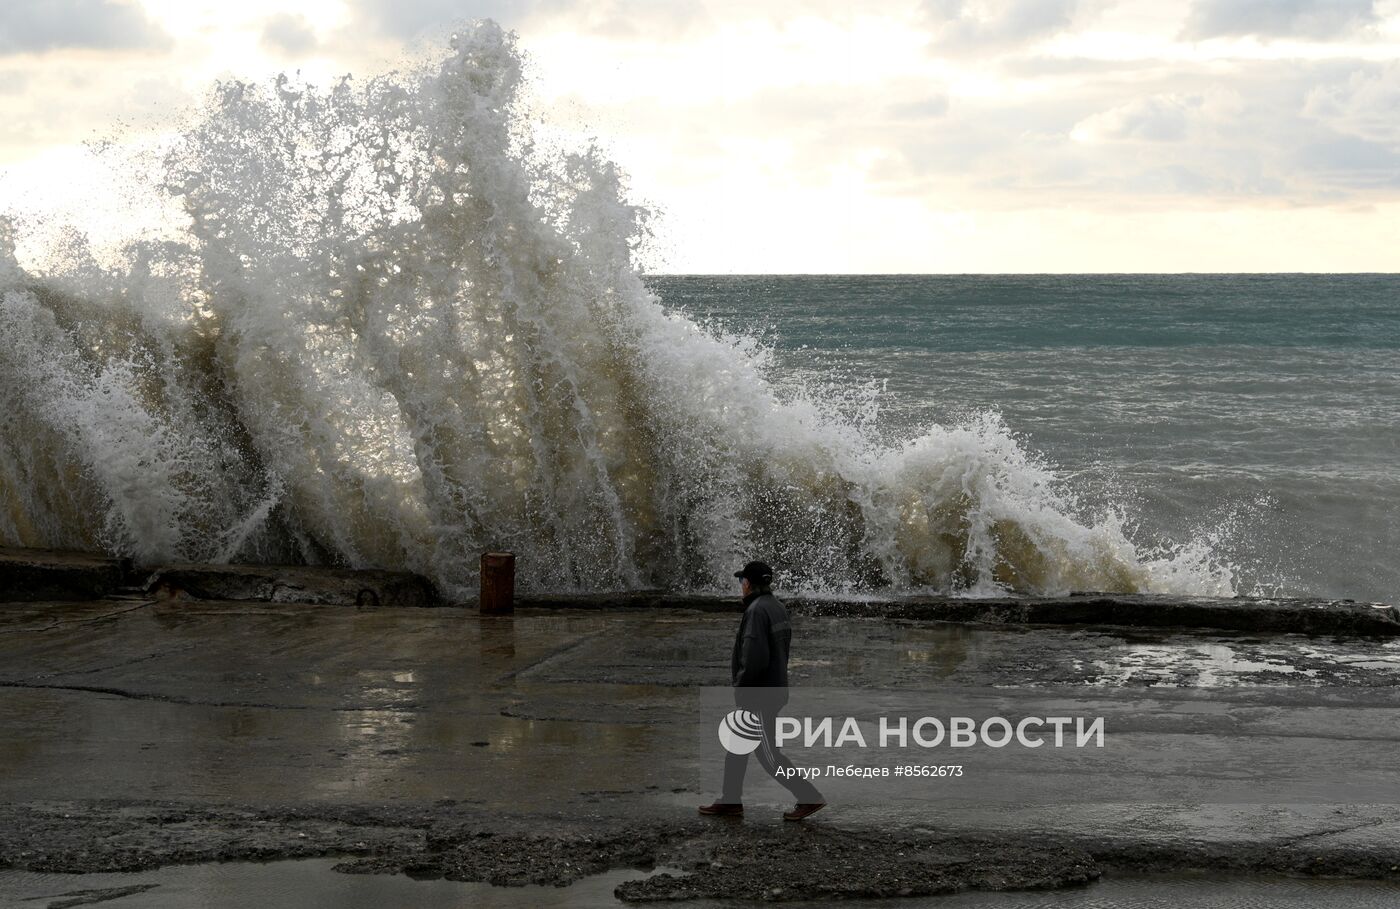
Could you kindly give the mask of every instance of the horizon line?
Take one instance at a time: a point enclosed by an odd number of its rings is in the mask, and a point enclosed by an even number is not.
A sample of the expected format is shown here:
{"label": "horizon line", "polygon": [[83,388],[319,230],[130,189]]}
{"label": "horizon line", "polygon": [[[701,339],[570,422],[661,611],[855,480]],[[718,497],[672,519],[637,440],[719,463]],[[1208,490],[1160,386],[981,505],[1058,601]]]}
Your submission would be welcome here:
{"label": "horizon line", "polygon": [[1063,272],[747,272],[676,272],[643,270],[640,275],[644,278],[657,277],[866,277],[1110,277],[1135,277],[1226,276],[1241,277],[1256,276],[1273,277],[1284,276],[1307,277],[1363,276],[1382,277],[1400,277],[1400,271],[1231,271],[1141,271]]}

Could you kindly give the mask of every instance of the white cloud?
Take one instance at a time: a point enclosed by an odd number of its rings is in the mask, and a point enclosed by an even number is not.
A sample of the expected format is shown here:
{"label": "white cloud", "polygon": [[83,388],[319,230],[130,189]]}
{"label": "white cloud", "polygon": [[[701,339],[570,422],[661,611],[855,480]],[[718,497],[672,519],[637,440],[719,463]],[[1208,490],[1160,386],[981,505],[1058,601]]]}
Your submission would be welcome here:
{"label": "white cloud", "polygon": [[1314,179],[1334,189],[1339,197],[1352,197],[1360,193],[1383,191],[1390,193],[1400,190],[1400,153],[1386,145],[1350,136],[1322,135],[1304,144],[1297,150],[1294,160],[1301,169]]}
{"label": "white cloud", "polygon": [[490,18],[509,28],[518,28],[536,14],[569,6],[566,0],[350,0],[350,4],[372,25],[386,34],[403,39],[411,38],[428,31],[447,27],[460,20]]}
{"label": "white cloud", "polygon": [[1265,37],[1327,39],[1349,34],[1377,22],[1374,0],[1195,0],[1182,33],[1187,38],[1204,39],[1217,37],[1254,35]]}
{"label": "white cloud", "polygon": [[316,47],[317,43],[316,33],[304,16],[287,13],[281,13],[269,19],[263,29],[261,42],[264,47],[292,55],[304,53]]}
{"label": "white cloud", "polygon": [[5,0],[0,5],[0,54],[38,53],[71,48],[110,50],[133,49],[164,49],[170,45],[170,38],[148,19],[137,5],[121,0]]}
{"label": "white cloud", "polygon": [[1140,98],[1088,117],[1076,124],[1070,132],[1070,139],[1083,142],[1138,140],[1152,142],[1177,142],[1188,139],[1197,126],[1208,128],[1225,118],[1237,116],[1243,107],[1239,95],[1229,91],[1214,91],[1202,94],[1185,94],[1169,93]]}
{"label": "white cloud", "polygon": [[[1104,269],[1150,265],[1152,252],[1128,248],[1158,214],[1180,247],[1160,254],[1178,267],[1228,265],[1231,253],[1258,266],[1243,229],[1289,212],[1296,229],[1279,246],[1298,252],[1307,223],[1369,232],[1400,208],[1400,0],[1371,4],[1241,0],[1229,10],[1214,2],[1163,4],[1156,0],[868,0],[690,0],[309,0],[290,14],[278,0],[140,0],[175,42],[171,54],[128,56],[118,76],[99,54],[62,52],[10,56],[0,77],[0,160],[16,161],[122,128],[130,138],[169,127],[170,98],[197,97],[214,77],[265,78],[294,58],[306,78],[323,83],[346,71],[363,77],[403,63],[405,39],[448,33],[462,18],[491,15],[518,31],[526,59],[527,106],[544,147],[573,148],[597,139],[628,173],[640,198],[664,210],[677,270],[900,270],[985,268],[1001,259],[974,243],[996,244],[999,231],[1046,247],[1003,266],[1040,268],[1057,260]],[[1241,233],[1215,236],[1216,247],[1195,242],[1188,224],[1206,212],[1239,214],[1218,220]],[[1378,244],[1317,246],[1344,265]],[[1215,34],[1213,40],[1183,40],[1183,23]],[[433,48],[410,43],[410,62]],[[956,255],[922,253],[944,242]]]}
{"label": "white cloud", "polygon": [[922,98],[891,104],[885,108],[886,115],[891,119],[905,121],[919,121],[943,117],[949,111],[949,99],[946,93],[939,92],[929,94]]}
{"label": "white cloud", "polygon": [[920,194],[932,202],[956,198],[977,207],[1022,208],[1031,205],[1089,205],[1105,210],[1127,205],[1235,205],[1262,198],[1295,205],[1324,205],[1400,199],[1400,146],[1395,142],[1393,69],[1354,61],[1234,63],[1228,73],[1215,67],[1185,68],[1139,80],[1091,80],[1076,90],[976,105],[955,99],[946,117],[930,128],[879,127],[887,153],[872,172],[872,190],[897,194]]}
{"label": "white cloud", "polygon": [[1381,66],[1370,65],[1354,70],[1344,81],[1318,86],[1310,91],[1305,100],[1304,113],[1342,133],[1363,139],[1400,147],[1400,61]]}
{"label": "white cloud", "polygon": [[1069,28],[1081,4],[1079,0],[924,0],[923,7],[934,30],[938,49],[947,52],[975,52],[993,48],[1013,47],[1057,34]]}

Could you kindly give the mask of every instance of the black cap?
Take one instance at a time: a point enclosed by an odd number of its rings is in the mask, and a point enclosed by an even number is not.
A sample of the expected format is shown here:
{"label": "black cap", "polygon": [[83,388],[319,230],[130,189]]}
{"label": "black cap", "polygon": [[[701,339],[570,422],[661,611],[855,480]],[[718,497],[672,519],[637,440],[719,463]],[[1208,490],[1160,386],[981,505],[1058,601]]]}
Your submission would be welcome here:
{"label": "black cap", "polygon": [[740,570],[734,573],[735,578],[746,578],[756,585],[770,585],[773,577],[773,571],[767,564],[761,561],[750,561]]}

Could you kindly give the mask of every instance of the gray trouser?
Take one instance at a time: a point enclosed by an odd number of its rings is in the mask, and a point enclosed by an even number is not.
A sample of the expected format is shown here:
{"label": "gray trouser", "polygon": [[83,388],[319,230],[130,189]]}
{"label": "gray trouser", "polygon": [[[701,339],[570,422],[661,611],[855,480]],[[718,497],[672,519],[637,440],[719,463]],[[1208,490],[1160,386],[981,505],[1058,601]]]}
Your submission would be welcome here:
{"label": "gray trouser", "polygon": [[[813,784],[794,772],[796,766],[776,746],[776,722],[779,711],[786,702],[786,688],[752,689],[736,689],[736,704],[759,715],[765,738],[753,752],[763,769],[790,792],[797,803],[818,803],[826,801]],[[722,804],[736,804],[742,802],[743,783],[748,763],[749,754],[735,754],[726,752]],[[780,767],[788,772],[779,777],[776,772]]]}

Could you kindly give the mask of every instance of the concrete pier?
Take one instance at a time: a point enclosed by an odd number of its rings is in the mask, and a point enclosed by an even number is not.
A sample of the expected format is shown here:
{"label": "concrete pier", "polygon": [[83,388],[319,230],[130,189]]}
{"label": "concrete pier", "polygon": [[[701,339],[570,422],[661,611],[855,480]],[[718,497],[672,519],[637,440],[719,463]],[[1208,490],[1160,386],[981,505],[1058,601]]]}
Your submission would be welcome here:
{"label": "concrete pier", "polygon": [[[717,795],[712,721],[702,694],[725,685],[737,607],[733,599],[652,594],[567,598],[518,596],[514,616],[481,616],[474,608],[419,608],[357,598],[372,576],[313,585],[331,574],[220,570],[153,572],[154,583],[103,599],[7,603],[0,611],[0,867],[58,871],[135,869],[175,862],[352,854],[347,871],[436,873],[468,880],[563,883],[605,868],[668,862],[695,872],[686,879],[654,878],[630,891],[635,898],[831,898],[831,868],[850,869],[843,894],[879,896],[1082,883],[1114,869],[1246,871],[1400,878],[1400,807],[1389,802],[1329,804],[1299,789],[1253,804],[1218,796],[1255,773],[1335,772],[1339,779],[1400,791],[1400,771],[1377,757],[1400,752],[1400,639],[1388,632],[1394,611],[1349,603],[1212,602],[1080,597],[1035,601],[794,602],[793,692],[837,687],[873,705],[899,697],[967,698],[1016,716],[1094,713],[1108,717],[1112,748],[1091,777],[1071,758],[1047,761],[1033,777],[985,779],[983,785],[1040,795],[987,806],[926,785],[894,799],[842,799],[801,826],[778,820],[787,794],[752,769],[741,824],[696,819],[693,808]],[[1042,794],[1091,787],[1144,794],[1140,800],[1047,804]],[[743,857],[781,853],[781,868]],[[1216,628],[1182,627],[1204,615]]]}

